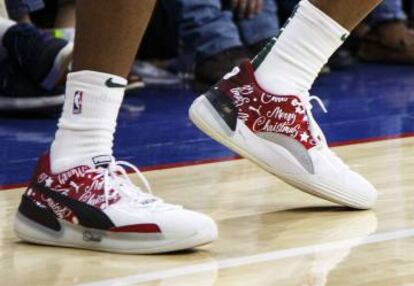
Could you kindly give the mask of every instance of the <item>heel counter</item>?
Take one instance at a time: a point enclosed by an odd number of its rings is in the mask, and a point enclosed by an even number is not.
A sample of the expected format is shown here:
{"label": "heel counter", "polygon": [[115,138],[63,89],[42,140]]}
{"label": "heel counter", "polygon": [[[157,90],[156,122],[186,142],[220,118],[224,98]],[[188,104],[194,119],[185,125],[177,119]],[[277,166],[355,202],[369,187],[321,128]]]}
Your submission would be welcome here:
{"label": "heel counter", "polygon": [[208,99],[208,100],[220,116],[225,122],[232,131],[236,131],[238,113],[237,109],[233,103],[231,99],[222,92],[216,89],[212,88],[203,95]]}
{"label": "heel counter", "polygon": [[29,188],[37,184],[40,176],[42,173],[46,173],[49,174],[50,172],[50,161],[49,157],[50,157],[49,153],[45,153],[40,156],[32,173],[31,179],[29,185],[28,189]]}

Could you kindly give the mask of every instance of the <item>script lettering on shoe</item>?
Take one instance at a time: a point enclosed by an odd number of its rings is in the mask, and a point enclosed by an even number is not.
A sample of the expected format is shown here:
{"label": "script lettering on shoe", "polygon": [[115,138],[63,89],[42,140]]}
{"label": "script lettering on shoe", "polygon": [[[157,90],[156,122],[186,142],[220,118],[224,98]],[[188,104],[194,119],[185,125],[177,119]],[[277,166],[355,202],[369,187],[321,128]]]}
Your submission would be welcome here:
{"label": "script lettering on shoe", "polygon": [[282,133],[289,136],[294,137],[296,137],[299,133],[300,125],[295,125],[297,126],[292,127],[286,122],[272,124],[271,120],[264,117],[259,117],[261,118],[256,119],[254,123],[253,124],[253,128],[252,128],[254,132],[271,132]]}
{"label": "script lettering on shoe", "polygon": [[245,85],[243,86],[230,89],[231,94],[232,93],[235,106],[235,107],[239,107],[245,104],[250,103],[250,98],[246,96],[249,95],[255,91],[251,85]]}
{"label": "script lettering on shoe", "polygon": [[273,132],[285,135],[295,139],[307,148],[311,148],[316,143],[308,129],[309,125],[305,107],[301,103],[297,97],[293,96],[282,96],[272,95],[262,91],[258,92],[255,85],[245,84],[241,86],[229,89],[229,94],[234,104],[238,111],[238,119],[242,120],[253,132]]}
{"label": "script lettering on shoe", "polygon": [[273,102],[276,103],[283,103],[288,101],[288,98],[284,97],[279,97],[264,93],[262,93],[261,98],[261,102],[264,104],[268,104]]}
{"label": "script lettering on shoe", "polygon": [[66,219],[71,217],[72,215],[72,211],[68,208],[61,205],[57,202],[56,203],[53,199],[44,197],[42,193],[42,198],[43,202],[47,203],[48,206],[54,213],[59,219]]}
{"label": "script lettering on shoe", "polygon": [[67,183],[69,179],[73,176],[76,176],[77,178],[82,177],[85,175],[85,170],[86,172],[89,168],[86,166],[80,166],[67,171],[62,173],[57,176],[59,184],[63,185]]}
{"label": "script lettering on shoe", "polygon": [[248,121],[248,120],[250,116],[249,114],[241,111],[239,111],[238,114],[238,118],[243,121],[245,122]]}
{"label": "script lettering on shoe", "polygon": [[[38,183],[60,194],[101,209],[106,206],[105,201],[106,202],[105,196],[103,188],[105,183],[103,177],[94,179],[95,173],[90,173],[88,174],[85,172],[91,169],[87,166],[80,166],[75,168],[54,176],[49,176],[45,173],[40,174],[38,177]],[[120,199],[120,194],[113,195],[113,189],[109,190],[110,198],[108,201],[109,205],[110,205],[116,202]],[[56,206],[52,203],[50,207],[51,209],[56,208]],[[47,198],[44,198],[46,205],[52,202],[47,202]]]}
{"label": "script lettering on shoe", "polygon": [[[78,220],[72,210],[48,197],[46,195],[31,188],[30,188],[26,191],[26,195],[31,198],[36,205],[43,208],[47,208],[51,209],[54,214],[60,219],[64,219],[72,223],[77,224]],[[45,177],[43,176],[38,176],[41,177]]]}

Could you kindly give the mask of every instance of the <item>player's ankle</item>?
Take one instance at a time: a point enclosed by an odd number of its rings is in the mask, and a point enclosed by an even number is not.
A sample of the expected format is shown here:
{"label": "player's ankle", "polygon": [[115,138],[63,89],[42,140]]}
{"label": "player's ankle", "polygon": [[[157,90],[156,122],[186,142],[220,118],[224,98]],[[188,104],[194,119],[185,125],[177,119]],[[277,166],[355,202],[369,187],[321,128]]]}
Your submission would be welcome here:
{"label": "player's ankle", "polygon": [[255,75],[258,82],[262,88],[271,93],[284,95],[301,93],[309,91],[314,81],[322,68],[329,58],[342,43],[349,33],[349,32],[307,0],[302,0],[298,6],[297,10],[288,22],[285,28],[282,28],[279,36],[271,41],[256,57],[253,61],[255,68]]}
{"label": "player's ankle", "polygon": [[66,87],[66,95],[62,115],[59,121],[55,139],[52,144],[51,151],[51,167],[53,172],[60,172],[83,163],[87,164],[91,163],[92,157],[101,155],[112,156],[113,135],[115,131],[117,117],[124,93],[126,83],[125,79],[111,74],[89,71],[74,72],[69,74]]}

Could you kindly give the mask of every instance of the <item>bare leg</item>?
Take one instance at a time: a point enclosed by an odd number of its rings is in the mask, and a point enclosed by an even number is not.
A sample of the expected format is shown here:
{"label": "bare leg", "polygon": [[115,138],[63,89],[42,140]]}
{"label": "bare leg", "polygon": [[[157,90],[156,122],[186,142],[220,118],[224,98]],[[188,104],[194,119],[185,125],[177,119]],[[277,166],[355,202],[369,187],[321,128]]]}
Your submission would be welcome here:
{"label": "bare leg", "polygon": [[382,0],[310,0],[313,4],[341,25],[346,29],[350,31],[372,11],[376,6],[382,2]]}
{"label": "bare leg", "polygon": [[130,0],[126,1],[94,0],[83,0],[77,2],[77,15],[76,32],[74,56],[74,71],[85,70],[92,70],[114,74],[126,78],[139,44],[151,15],[155,0]]}
{"label": "bare leg", "polygon": [[[112,155],[113,135],[115,131],[117,115],[123,99],[124,90],[127,83],[126,78],[144,32],[151,15],[155,0],[82,0],[77,2],[76,31],[73,66],[73,72],[68,75],[65,101],[62,116],[58,124],[59,128],[51,149],[51,162],[53,171],[62,171],[90,160],[91,157],[101,154]],[[66,151],[71,149],[71,155]]]}

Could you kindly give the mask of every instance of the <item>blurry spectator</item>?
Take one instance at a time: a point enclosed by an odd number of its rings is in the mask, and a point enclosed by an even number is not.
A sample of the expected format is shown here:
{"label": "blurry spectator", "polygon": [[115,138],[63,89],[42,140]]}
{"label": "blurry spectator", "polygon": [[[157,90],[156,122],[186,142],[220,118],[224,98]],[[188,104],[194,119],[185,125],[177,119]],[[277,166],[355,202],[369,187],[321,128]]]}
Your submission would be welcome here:
{"label": "blurry spectator", "polygon": [[[27,23],[17,23],[2,17],[0,21],[2,28],[0,35],[1,49],[5,51],[5,58],[0,63],[0,109],[1,113],[20,111],[49,110],[59,108],[63,102],[63,88],[57,87],[62,83],[72,52],[72,45],[66,41],[52,38],[51,36],[32,25]],[[31,1],[17,1],[12,3],[16,11],[20,11],[24,14],[28,11],[26,8],[35,6],[26,6]]]}
{"label": "blurry spectator", "polygon": [[76,10],[75,0],[59,0],[59,4],[58,9],[55,20],[54,25],[55,28],[72,28],[72,30],[75,26],[76,18],[75,14]]}
{"label": "blurry spectator", "polygon": [[7,8],[11,19],[12,19],[20,23],[30,23],[34,22],[44,28],[74,28],[75,24],[75,0],[6,0]]}
{"label": "blurry spectator", "polygon": [[175,14],[177,18],[178,34],[186,51],[195,52],[195,76],[197,80],[209,84],[216,82],[226,72],[235,65],[257,53],[268,39],[277,34],[279,27],[274,0],[236,0],[232,1],[210,0],[164,0],[164,4],[168,6],[170,12]]}
{"label": "blurry spectator", "polygon": [[406,13],[408,18],[411,23],[411,25],[414,18],[414,1],[412,0],[403,0],[403,6],[404,10]]}
{"label": "blurry spectator", "polygon": [[6,5],[4,0],[0,0],[0,17],[7,18],[8,18],[8,15]]}
{"label": "blurry spectator", "polygon": [[368,23],[371,28],[367,34],[363,38],[358,54],[361,59],[368,61],[378,61],[392,63],[409,63],[414,64],[414,30],[410,29],[406,21],[407,17],[403,9],[401,0],[385,0],[374,10],[368,19]]}
{"label": "blurry spectator", "polygon": [[5,0],[7,8],[10,18],[19,23],[34,23],[43,28],[62,27],[74,27],[75,21],[75,0]]}
{"label": "blurry spectator", "polygon": [[[355,62],[350,51],[356,49],[359,57],[366,61],[371,61],[393,63],[414,63],[414,31],[408,27],[406,14],[403,9],[402,0],[384,0],[370,15],[365,22],[358,27],[352,34],[350,38],[331,58],[328,64],[331,68],[338,69],[350,66]],[[280,7],[291,9],[300,1],[298,0],[277,0]],[[282,14],[284,15],[289,14],[290,10]]]}
{"label": "blurry spectator", "polygon": [[[48,0],[49,5],[49,13],[53,14],[52,22],[53,24],[49,30],[55,37],[63,39],[69,41],[74,41],[75,34],[76,16],[76,6],[74,0]],[[39,15],[35,15],[35,19],[41,18],[44,15],[39,13]],[[48,13],[48,11],[44,12]]]}
{"label": "blurry spectator", "polygon": [[20,23],[31,23],[31,20],[29,14],[32,12],[40,10],[44,8],[44,4],[43,0],[6,0],[6,4],[8,12],[10,18]]}

